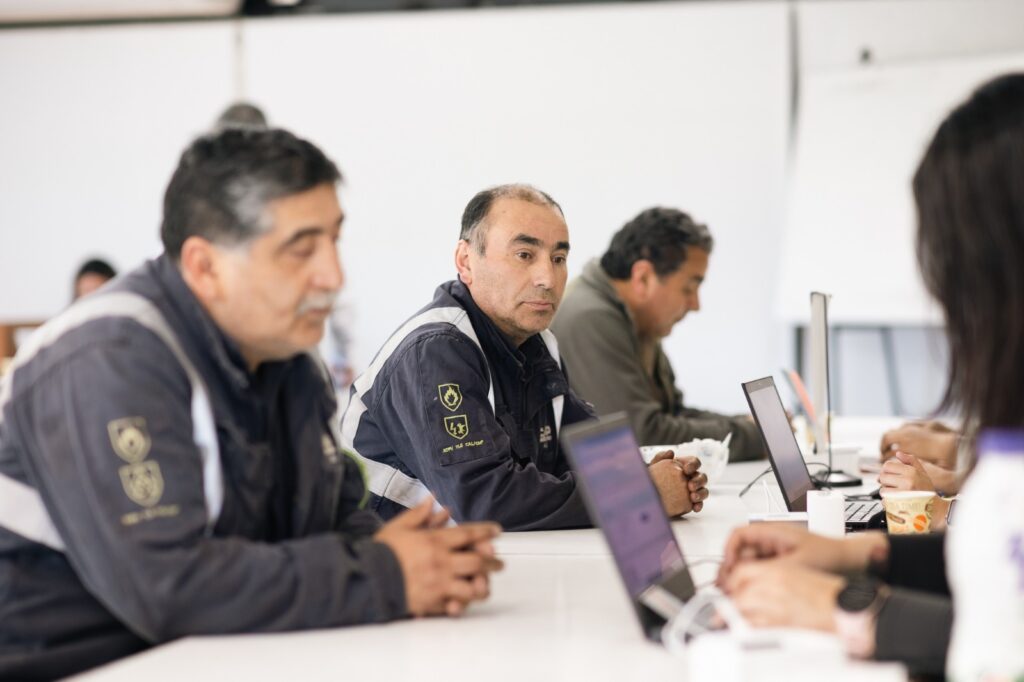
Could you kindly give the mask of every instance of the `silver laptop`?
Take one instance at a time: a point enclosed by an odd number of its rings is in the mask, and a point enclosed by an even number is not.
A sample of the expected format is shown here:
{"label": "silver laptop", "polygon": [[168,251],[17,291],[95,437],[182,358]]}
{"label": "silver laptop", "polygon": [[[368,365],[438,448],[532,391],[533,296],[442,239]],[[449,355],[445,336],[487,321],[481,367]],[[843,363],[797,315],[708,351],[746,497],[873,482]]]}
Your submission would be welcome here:
{"label": "silver laptop", "polygon": [[[799,448],[772,376],[742,384],[751,412],[760,431],[775,475],[789,511],[794,512],[805,512],[807,508],[807,492],[816,488]],[[846,506],[846,525],[848,530],[864,530],[870,527],[878,527],[884,517],[881,503],[875,500],[863,501],[848,500]]]}

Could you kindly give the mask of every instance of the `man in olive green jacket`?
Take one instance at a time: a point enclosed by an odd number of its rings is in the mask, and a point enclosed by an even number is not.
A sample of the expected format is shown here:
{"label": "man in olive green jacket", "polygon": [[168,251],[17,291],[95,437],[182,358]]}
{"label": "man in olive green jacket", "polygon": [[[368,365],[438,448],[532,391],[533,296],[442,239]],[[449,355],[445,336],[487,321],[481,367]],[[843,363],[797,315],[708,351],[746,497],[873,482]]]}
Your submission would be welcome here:
{"label": "man in olive green jacket", "polygon": [[713,240],[705,225],[696,224],[688,215],[675,209],[651,208],[639,214],[615,234],[603,258],[587,263],[581,276],[570,285],[551,328],[555,335],[573,388],[582,397],[595,405],[598,414],[627,411],[641,444],[678,444],[697,438],[724,439],[731,431],[730,460],[735,461],[765,457],[764,446],[755,424],[746,416],[728,416],[685,406],[670,363],[660,342],[688,312],[699,310],[699,289],[706,273]]}

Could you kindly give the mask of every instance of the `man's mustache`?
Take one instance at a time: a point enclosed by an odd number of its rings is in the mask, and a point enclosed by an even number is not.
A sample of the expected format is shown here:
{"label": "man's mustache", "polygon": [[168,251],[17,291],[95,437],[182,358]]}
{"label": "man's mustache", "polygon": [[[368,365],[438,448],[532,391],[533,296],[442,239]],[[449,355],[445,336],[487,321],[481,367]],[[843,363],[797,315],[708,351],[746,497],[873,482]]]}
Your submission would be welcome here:
{"label": "man's mustache", "polygon": [[321,311],[327,309],[332,309],[339,293],[339,290],[332,290],[313,293],[306,296],[300,303],[297,309],[297,314],[300,315],[313,311]]}
{"label": "man's mustache", "polygon": [[539,289],[523,298],[524,301],[553,303],[552,304],[558,303],[555,294],[551,290],[545,289]]}

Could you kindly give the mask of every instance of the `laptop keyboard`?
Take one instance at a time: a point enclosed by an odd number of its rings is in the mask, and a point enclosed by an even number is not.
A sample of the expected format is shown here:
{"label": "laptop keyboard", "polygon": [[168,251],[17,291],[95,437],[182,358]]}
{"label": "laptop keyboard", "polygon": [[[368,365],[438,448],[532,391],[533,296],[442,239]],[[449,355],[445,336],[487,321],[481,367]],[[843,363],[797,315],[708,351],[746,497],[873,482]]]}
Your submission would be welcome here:
{"label": "laptop keyboard", "polygon": [[846,503],[845,518],[847,523],[860,523],[865,522],[873,515],[882,510],[881,503],[877,501],[850,501]]}

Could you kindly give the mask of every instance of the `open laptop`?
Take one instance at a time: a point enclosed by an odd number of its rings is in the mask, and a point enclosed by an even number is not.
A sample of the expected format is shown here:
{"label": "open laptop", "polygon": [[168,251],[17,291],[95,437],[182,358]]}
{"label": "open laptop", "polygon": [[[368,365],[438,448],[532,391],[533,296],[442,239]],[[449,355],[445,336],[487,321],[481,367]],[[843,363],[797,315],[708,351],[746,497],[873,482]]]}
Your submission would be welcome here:
{"label": "open laptop", "polygon": [[[820,292],[811,292],[810,297],[811,309],[809,331],[811,395],[808,400],[815,408],[816,419],[810,417],[810,423],[814,437],[816,453],[827,453],[829,468],[815,475],[814,480],[825,486],[833,488],[844,487],[854,487],[862,485],[862,479],[845,472],[832,470],[833,455],[840,450],[850,450],[850,445],[843,446],[832,442],[831,423],[831,383],[830,378],[828,309],[831,295]],[[854,446],[853,451],[861,449]]]}
{"label": "open laptop", "polygon": [[661,628],[697,591],[656,489],[644,463],[633,431],[624,412],[596,420],[574,425],[563,430],[561,438],[592,518],[602,528],[645,636],[659,642]]}
{"label": "open laptop", "polygon": [[[816,487],[809,472],[792,430],[772,376],[741,384],[755,421],[760,431],[769,455],[770,462],[789,511],[794,512],[805,512],[807,508],[807,493]],[[848,530],[862,530],[877,526],[878,521],[875,517],[883,512],[880,501],[858,501],[848,500],[846,506],[846,525]]]}

